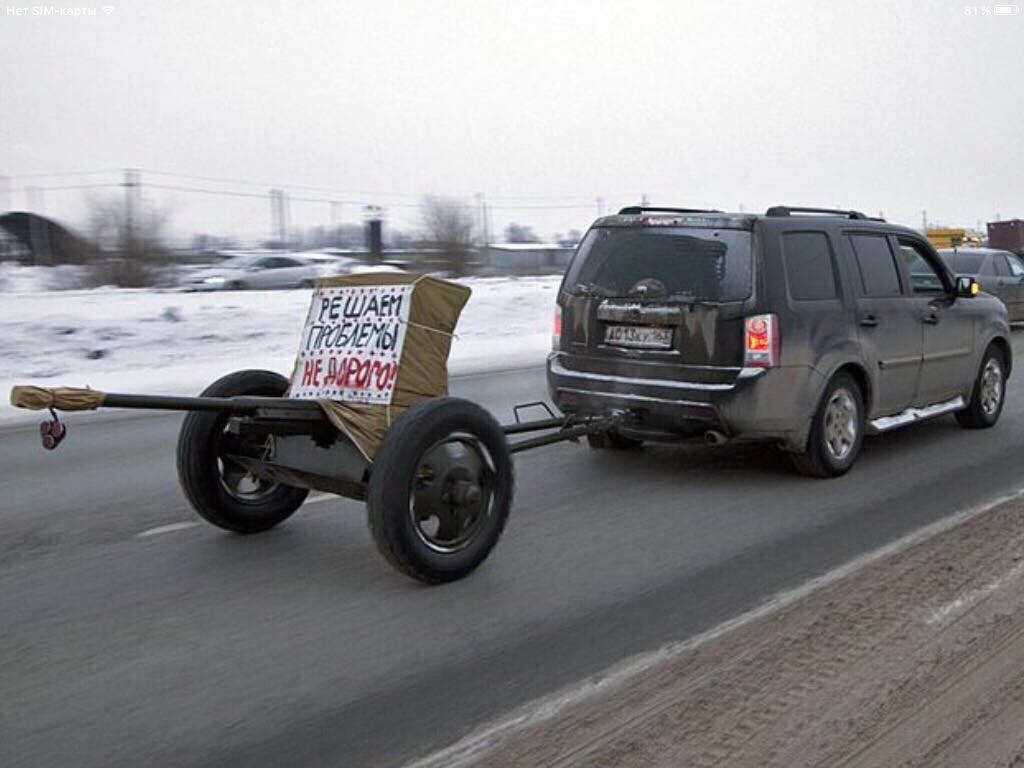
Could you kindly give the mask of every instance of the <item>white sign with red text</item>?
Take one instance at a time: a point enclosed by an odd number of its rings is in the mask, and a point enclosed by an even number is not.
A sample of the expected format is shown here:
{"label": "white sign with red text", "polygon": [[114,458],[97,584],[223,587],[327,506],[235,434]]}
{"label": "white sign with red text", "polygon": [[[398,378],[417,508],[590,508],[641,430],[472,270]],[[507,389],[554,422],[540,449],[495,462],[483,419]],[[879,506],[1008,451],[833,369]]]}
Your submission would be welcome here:
{"label": "white sign with red text", "polygon": [[324,287],[315,289],[303,333],[290,391],[290,397],[300,399],[327,399],[366,404],[390,404],[397,378],[412,299],[413,286],[409,285]]}

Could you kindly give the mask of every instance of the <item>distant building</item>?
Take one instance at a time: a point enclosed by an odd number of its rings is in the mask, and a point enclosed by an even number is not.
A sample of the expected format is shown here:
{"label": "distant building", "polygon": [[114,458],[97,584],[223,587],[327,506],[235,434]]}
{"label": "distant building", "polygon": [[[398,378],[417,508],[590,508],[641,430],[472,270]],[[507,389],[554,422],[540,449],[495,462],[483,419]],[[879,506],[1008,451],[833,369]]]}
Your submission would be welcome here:
{"label": "distant building", "polygon": [[2,252],[21,263],[47,266],[59,264],[86,264],[95,257],[96,251],[92,244],[55,221],[29,212],[12,211],[0,215],[0,230],[3,234]]}
{"label": "distant building", "polygon": [[1024,254],[1024,220],[1018,219],[1012,219],[1004,221],[993,222],[987,223],[988,247],[995,248]]}
{"label": "distant building", "polygon": [[479,248],[479,266],[482,271],[498,274],[550,274],[564,272],[574,251],[574,247],[551,243],[496,243]]}

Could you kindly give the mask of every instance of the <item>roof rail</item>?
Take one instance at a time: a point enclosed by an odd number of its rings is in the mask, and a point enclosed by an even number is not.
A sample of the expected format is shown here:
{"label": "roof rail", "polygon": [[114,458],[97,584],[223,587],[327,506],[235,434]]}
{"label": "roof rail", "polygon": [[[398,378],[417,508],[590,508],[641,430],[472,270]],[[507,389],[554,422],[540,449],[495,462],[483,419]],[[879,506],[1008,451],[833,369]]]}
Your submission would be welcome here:
{"label": "roof rail", "polygon": [[789,216],[793,214],[802,214],[806,213],[839,216],[852,219],[863,220],[884,221],[884,219],[873,217],[869,217],[860,211],[811,207],[789,206],[772,206],[766,212],[766,216],[771,217],[780,217]]}
{"label": "roof rail", "polygon": [[673,213],[722,213],[722,210],[711,209],[676,208],[668,207],[635,206],[627,206],[619,210],[619,215],[635,215],[650,212]]}

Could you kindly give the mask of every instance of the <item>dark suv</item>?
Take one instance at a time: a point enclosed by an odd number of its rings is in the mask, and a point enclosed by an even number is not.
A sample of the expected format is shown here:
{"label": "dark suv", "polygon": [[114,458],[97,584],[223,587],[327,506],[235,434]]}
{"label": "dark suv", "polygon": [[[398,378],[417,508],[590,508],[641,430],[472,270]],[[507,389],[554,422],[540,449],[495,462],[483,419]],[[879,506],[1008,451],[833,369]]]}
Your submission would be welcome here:
{"label": "dark suv", "polygon": [[798,470],[817,476],[836,476],[850,469],[866,431],[881,432],[951,411],[963,427],[988,428],[998,421],[1012,361],[1006,308],[969,277],[955,277],[919,232],[851,211],[774,206],[762,216],[697,210],[633,207],[599,219],[585,235],[567,271],[557,299],[554,346],[547,365],[550,395],[564,413],[581,416],[619,414],[617,431],[592,438],[595,447],[628,447],[642,442],[704,435],[709,442],[768,441],[791,453]]}

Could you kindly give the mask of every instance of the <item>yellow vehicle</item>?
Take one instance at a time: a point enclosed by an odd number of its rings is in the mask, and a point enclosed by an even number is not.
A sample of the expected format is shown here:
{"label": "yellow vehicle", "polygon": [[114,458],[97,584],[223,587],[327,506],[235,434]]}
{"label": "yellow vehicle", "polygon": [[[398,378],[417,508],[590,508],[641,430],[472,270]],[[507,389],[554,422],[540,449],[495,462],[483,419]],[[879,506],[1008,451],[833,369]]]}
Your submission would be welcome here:
{"label": "yellow vehicle", "polygon": [[965,228],[928,228],[925,234],[930,243],[937,249],[946,248],[953,248],[962,246],[975,247],[981,245],[981,236]]}

